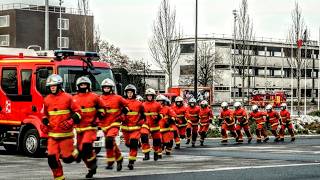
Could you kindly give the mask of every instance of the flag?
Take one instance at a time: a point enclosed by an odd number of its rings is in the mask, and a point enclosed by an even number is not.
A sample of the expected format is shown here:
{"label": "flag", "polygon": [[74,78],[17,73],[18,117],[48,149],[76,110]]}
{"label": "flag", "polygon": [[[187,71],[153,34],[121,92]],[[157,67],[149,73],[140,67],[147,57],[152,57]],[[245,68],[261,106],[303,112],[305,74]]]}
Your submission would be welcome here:
{"label": "flag", "polygon": [[303,40],[301,39],[300,38],[297,42],[298,49],[299,48],[301,48],[303,44]]}

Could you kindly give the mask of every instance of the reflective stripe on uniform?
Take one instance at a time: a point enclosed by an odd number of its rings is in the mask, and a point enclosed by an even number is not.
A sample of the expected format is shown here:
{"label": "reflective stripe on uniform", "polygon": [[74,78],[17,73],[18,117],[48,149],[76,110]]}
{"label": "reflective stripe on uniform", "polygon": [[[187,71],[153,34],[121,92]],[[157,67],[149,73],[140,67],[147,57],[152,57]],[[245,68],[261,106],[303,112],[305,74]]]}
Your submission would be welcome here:
{"label": "reflective stripe on uniform", "polygon": [[195,117],[199,116],[196,114],[191,114],[190,116]]}
{"label": "reflective stripe on uniform", "polygon": [[154,116],[159,114],[155,112],[150,112],[148,113],[144,113],[145,116]]}
{"label": "reflective stripe on uniform", "polygon": [[105,110],[103,109],[98,109],[99,112],[105,113]]}
{"label": "reflective stripe on uniform", "polygon": [[270,126],[278,126],[279,123],[274,123]]}
{"label": "reflective stripe on uniform", "polygon": [[48,114],[51,115],[63,115],[71,113],[70,112],[70,110],[59,110],[55,111],[48,111]]}
{"label": "reflective stripe on uniform", "polygon": [[165,132],[170,131],[170,128],[162,128],[161,127],[160,132]]}
{"label": "reflective stripe on uniform", "polygon": [[144,150],[143,148],[142,151],[143,153],[147,153],[151,151],[151,148],[147,149]]}
{"label": "reflective stripe on uniform", "polygon": [[79,154],[79,153],[78,149],[74,149],[72,153],[72,156],[76,158]]}
{"label": "reflective stripe on uniform", "polygon": [[139,130],[142,128],[139,126],[121,126],[121,129],[127,131],[134,131]]}
{"label": "reflective stripe on uniform", "polygon": [[158,127],[152,127],[151,126],[150,131],[159,131],[160,130],[160,126],[156,126]]}
{"label": "reflective stripe on uniform", "polygon": [[197,126],[199,124],[197,123],[193,123],[192,121],[188,120],[188,124],[189,123],[193,126]]}
{"label": "reflective stripe on uniform", "polygon": [[96,108],[92,107],[93,108],[84,108],[80,110],[84,113],[87,113],[96,111]]}
{"label": "reflective stripe on uniform", "polygon": [[54,180],[64,180],[65,178],[63,175],[62,176],[56,177],[55,176]]}
{"label": "reflective stripe on uniform", "polygon": [[177,117],[184,117],[184,115],[177,115]]}
{"label": "reflective stripe on uniform", "polygon": [[113,127],[120,127],[121,123],[119,122],[114,122],[112,123],[111,124],[111,125],[103,127],[100,128],[104,131],[105,131]]}
{"label": "reflective stripe on uniform", "polygon": [[126,115],[130,116],[137,115],[140,113],[138,112],[128,112]]}
{"label": "reflective stripe on uniform", "polygon": [[106,161],[109,162],[114,162],[115,160],[115,158],[113,157],[111,158],[107,158]]}
{"label": "reflective stripe on uniform", "polygon": [[89,126],[87,127],[79,128],[75,128],[77,132],[78,133],[79,133],[90,130],[97,130],[97,127],[93,127]]}
{"label": "reflective stripe on uniform", "polygon": [[137,158],[138,157],[133,156],[129,156],[128,159],[131,160],[135,161]]}
{"label": "reflective stripe on uniform", "polygon": [[187,126],[187,124],[179,124],[178,127],[183,127]]}
{"label": "reflective stripe on uniform", "polygon": [[74,133],[73,132],[61,133],[57,133],[49,132],[48,135],[50,137],[58,138],[67,137],[73,137],[74,135]]}
{"label": "reflective stripe on uniform", "polygon": [[119,109],[109,109],[105,112],[110,113],[115,113],[119,111]]}
{"label": "reflective stripe on uniform", "polygon": [[142,128],[150,129],[148,125],[144,124],[143,123]]}

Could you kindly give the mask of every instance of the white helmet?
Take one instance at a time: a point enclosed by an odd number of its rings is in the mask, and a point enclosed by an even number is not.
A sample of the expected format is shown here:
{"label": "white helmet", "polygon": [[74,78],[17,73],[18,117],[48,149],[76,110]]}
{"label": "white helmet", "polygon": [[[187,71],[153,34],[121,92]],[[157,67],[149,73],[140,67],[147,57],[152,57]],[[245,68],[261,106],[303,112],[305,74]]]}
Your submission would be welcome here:
{"label": "white helmet", "polygon": [[222,102],[221,105],[222,108],[224,108],[228,107],[228,103],[226,102]]}
{"label": "white helmet", "polygon": [[286,103],[282,103],[281,106],[282,109],[286,109],[287,108],[287,104]]}
{"label": "white helmet", "polygon": [[46,81],[46,86],[48,86],[59,85],[63,83],[63,80],[61,76],[57,74],[53,74],[49,76]]}
{"label": "white helmet", "polygon": [[258,106],[257,105],[253,105],[252,107],[252,111],[257,111],[258,110]]}
{"label": "white helmet", "polygon": [[167,105],[171,105],[171,100],[167,97],[165,97],[165,102]]}
{"label": "white helmet", "polygon": [[156,95],[156,93],[154,89],[150,88],[149,88],[145,91],[145,95]]}
{"label": "white helmet", "polygon": [[156,101],[166,101],[167,98],[163,95],[161,94],[156,97]]}
{"label": "white helmet", "polygon": [[106,87],[104,86],[111,87],[115,87],[115,84],[113,80],[109,78],[107,78],[103,80],[101,84],[101,87]]}
{"label": "white helmet", "polygon": [[241,107],[243,105],[239,102],[235,102],[234,105],[235,108]]}
{"label": "white helmet", "polygon": [[175,99],[175,102],[183,102],[183,98],[179,96],[178,95]]}
{"label": "white helmet", "polygon": [[272,105],[270,104],[268,104],[265,109],[267,110],[271,110],[272,109]]}
{"label": "white helmet", "polygon": [[142,96],[138,95],[136,96],[136,100],[141,101],[143,101],[144,100]]}
{"label": "white helmet", "polygon": [[84,76],[80,77],[79,77],[76,82],[77,89],[78,91],[78,86],[81,84],[85,83],[89,85],[89,89],[91,89],[91,85],[92,85],[91,81],[88,77]]}
{"label": "white helmet", "polygon": [[137,91],[137,90],[135,86],[131,84],[128,84],[125,88],[124,90],[125,92],[131,90],[132,90],[135,95]]}
{"label": "white helmet", "polygon": [[200,103],[201,106],[208,106],[208,102],[206,100],[202,100]]}
{"label": "white helmet", "polygon": [[190,98],[188,102],[189,104],[192,103],[196,103],[196,99],[194,98]]}

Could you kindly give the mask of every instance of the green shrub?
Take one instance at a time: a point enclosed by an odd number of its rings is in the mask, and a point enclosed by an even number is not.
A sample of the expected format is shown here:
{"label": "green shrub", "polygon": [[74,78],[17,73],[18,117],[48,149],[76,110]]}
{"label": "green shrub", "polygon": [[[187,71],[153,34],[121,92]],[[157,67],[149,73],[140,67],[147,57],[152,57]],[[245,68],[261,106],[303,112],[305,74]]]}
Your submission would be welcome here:
{"label": "green shrub", "polygon": [[316,116],[320,117],[320,111],[313,111],[307,114],[311,116]]}

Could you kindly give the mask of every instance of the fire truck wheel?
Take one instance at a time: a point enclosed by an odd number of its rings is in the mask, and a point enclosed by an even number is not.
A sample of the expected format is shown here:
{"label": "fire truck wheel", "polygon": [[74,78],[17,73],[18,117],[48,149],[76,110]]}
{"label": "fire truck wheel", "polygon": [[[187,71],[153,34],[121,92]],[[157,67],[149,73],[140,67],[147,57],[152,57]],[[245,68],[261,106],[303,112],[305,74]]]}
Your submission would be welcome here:
{"label": "fire truck wheel", "polygon": [[43,155],[45,153],[45,149],[41,149],[40,146],[40,140],[39,135],[36,129],[28,129],[24,135],[22,146],[22,149],[23,151],[26,155],[34,157]]}

